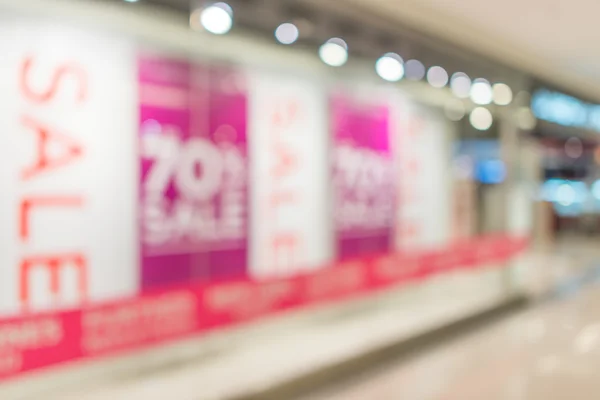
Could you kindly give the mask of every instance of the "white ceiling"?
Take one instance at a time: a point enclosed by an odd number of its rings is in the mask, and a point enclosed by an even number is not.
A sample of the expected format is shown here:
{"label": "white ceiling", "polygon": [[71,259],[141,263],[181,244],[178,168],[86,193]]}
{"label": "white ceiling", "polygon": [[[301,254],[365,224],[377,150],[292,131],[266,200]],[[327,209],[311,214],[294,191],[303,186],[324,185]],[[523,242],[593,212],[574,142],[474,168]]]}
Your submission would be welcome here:
{"label": "white ceiling", "polygon": [[[600,101],[600,32],[597,21],[600,14],[600,2],[593,0],[378,0],[304,0],[323,7],[336,8],[355,15],[360,18],[370,18],[379,22],[384,20],[416,29],[458,44],[517,68],[524,70],[578,93]],[[0,0],[0,4],[15,8],[40,9],[40,5],[81,3],[73,0]],[[165,1],[186,3],[191,0],[163,0]],[[66,14],[69,8],[65,6],[62,12]]]}
{"label": "white ceiling", "polygon": [[351,3],[359,10],[379,17],[393,20],[422,31],[452,41],[518,68],[523,69],[572,90],[600,101],[600,31],[597,27],[600,10],[600,2],[589,0],[504,0],[500,1],[484,0],[335,0],[335,4]]}

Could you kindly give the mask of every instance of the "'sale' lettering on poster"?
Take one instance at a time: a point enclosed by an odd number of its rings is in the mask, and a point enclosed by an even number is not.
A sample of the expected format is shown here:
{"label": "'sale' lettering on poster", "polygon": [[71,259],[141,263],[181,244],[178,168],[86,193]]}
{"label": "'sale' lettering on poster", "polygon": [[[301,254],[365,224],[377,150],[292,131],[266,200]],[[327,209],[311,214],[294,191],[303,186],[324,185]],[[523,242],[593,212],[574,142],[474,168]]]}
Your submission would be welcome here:
{"label": "'sale' lettering on poster", "polygon": [[333,150],[333,179],[335,194],[335,222],[337,234],[337,250],[339,258],[345,259],[368,254],[383,253],[390,250],[394,223],[394,186],[392,156],[389,132],[389,111],[386,106],[360,103],[351,98],[338,95],[332,98],[331,106],[334,141]]}
{"label": "'sale' lettering on poster", "polygon": [[247,254],[247,169],[246,110],[245,79],[236,70],[199,65],[164,58],[142,57],[139,62],[140,97],[141,173],[141,252],[142,286],[146,288],[192,281],[212,281],[242,277],[246,274]]}

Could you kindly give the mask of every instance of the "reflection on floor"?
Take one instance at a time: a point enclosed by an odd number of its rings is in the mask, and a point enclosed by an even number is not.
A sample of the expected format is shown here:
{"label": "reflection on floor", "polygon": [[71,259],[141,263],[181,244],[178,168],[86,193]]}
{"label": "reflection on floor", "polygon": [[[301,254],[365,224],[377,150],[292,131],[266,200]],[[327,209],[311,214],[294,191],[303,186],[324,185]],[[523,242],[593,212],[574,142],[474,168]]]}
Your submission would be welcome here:
{"label": "reflection on floor", "polygon": [[597,400],[600,396],[600,285],[596,283],[572,296],[545,303],[466,336],[431,349],[413,359],[400,361],[395,365],[383,366],[378,370],[336,388],[307,397],[303,400],[514,400]]}

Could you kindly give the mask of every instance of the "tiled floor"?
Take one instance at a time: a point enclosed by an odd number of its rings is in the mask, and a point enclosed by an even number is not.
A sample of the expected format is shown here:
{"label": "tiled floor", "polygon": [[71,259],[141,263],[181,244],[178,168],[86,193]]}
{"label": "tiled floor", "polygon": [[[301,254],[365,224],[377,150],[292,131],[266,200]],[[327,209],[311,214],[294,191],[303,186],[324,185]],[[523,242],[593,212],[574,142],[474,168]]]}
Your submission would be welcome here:
{"label": "tiled floor", "polygon": [[378,370],[328,391],[310,396],[302,400],[596,400],[600,398],[600,285],[596,284],[569,298],[554,301],[524,312],[476,332],[420,354],[417,358],[382,367]]}
{"label": "tiled floor", "polygon": [[[507,275],[504,270],[490,268],[479,273],[461,272],[390,292],[367,301],[328,310],[309,310],[298,315],[216,334],[211,338],[202,338],[137,355],[71,369],[24,383],[18,382],[0,389],[0,400],[36,400],[40,398],[63,400],[141,399],[146,400],[219,400],[262,390],[314,370],[332,365],[393,342],[410,337],[495,305],[506,299],[507,278],[521,274],[519,279],[541,294],[561,283],[561,287],[572,290],[560,282],[570,281],[600,258],[600,247],[590,244],[575,246],[578,242],[562,246],[557,251],[522,259],[522,272]],[[600,350],[595,347],[600,335],[600,285],[569,299],[546,305],[449,343],[443,343],[409,362],[391,366],[365,377],[353,377],[352,383],[329,392],[316,394],[305,400],[600,400]]]}
{"label": "tiled floor", "polygon": [[[85,387],[68,394],[43,398],[61,400],[129,400],[133,399],[154,400],[221,400],[249,393],[255,393],[315,370],[336,364],[402,339],[417,336],[422,333],[492,307],[507,299],[503,284],[505,270],[494,268],[476,272],[462,271],[407,288],[385,293],[365,302],[361,301],[347,309],[307,313],[305,318],[293,319],[265,330],[261,334],[240,337],[224,344],[226,349],[207,359],[201,358],[196,361],[128,379],[100,382],[92,387]],[[27,400],[36,400],[40,397],[30,396]]]}

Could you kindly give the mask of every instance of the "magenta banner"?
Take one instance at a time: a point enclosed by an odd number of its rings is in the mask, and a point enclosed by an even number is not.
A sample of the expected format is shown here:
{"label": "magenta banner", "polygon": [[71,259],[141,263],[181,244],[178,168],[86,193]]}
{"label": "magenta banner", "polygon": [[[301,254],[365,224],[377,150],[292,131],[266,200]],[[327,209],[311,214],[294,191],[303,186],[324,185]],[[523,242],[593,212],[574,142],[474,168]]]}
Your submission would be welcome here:
{"label": "magenta banner", "polygon": [[377,253],[386,252],[391,249],[394,220],[394,184],[392,162],[392,154],[389,131],[389,112],[387,107],[357,102],[348,97],[336,96],[331,101],[331,112],[333,135],[334,158],[333,165],[333,179],[335,191],[335,222],[337,237],[337,252],[339,258],[344,259]]}
{"label": "magenta banner", "polygon": [[162,58],[142,57],[139,62],[140,104],[141,210],[140,225],[142,289],[194,281],[215,281],[242,277],[246,275],[248,223],[248,169],[246,119],[247,100],[244,77],[234,69],[211,67]]}

